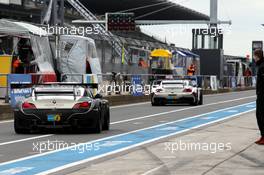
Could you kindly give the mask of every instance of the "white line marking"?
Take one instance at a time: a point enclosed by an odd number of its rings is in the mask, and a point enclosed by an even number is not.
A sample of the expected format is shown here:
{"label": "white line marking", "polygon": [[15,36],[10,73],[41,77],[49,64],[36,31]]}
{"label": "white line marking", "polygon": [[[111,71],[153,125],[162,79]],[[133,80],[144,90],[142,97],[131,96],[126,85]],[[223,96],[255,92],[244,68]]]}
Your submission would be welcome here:
{"label": "white line marking", "polygon": [[[256,109],[240,113],[227,117],[211,122],[205,123],[207,124],[198,125],[198,126],[187,129],[174,133],[168,135],[153,139],[140,143],[124,148],[114,151],[101,155],[83,160],[76,162],[63,166],[53,169],[37,174],[38,175],[44,175],[49,174],[63,170],[71,167],[79,165],[85,163],[104,157],[118,153],[140,146],[150,143],[155,142],[155,141],[171,137],[176,135],[182,133],[195,129],[205,126],[209,125],[235,117],[241,115],[246,114],[255,110]],[[0,165],[1,167],[1,163]]]}
{"label": "white line marking", "polygon": [[156,130],[163,131],[175,131],[179,129],[179,127],[172,127],[168,126],[168,127],[160,129],[158,129]]}
{"label": "white line marking", "polygon": [[159,121],[159,123],[165,123],[169,121],[167,121]]}
{"label": "white line marking", "polygon": [[236,110],[230,110],[226,112],[230,113],[235,113],[239,111]]}
{"label": "white line marking", "polygon": [[100,145],[100,147],[110,147],[125,143],[130,143],[133,141],[106,141],[106,142]]}
{"label": "white line marking", "polygon": [[13,168],[0,172],[0,175],[12,175],[25,172],[26,171],[33,169],[33,167],[15,167],[17,168]]}
{"label": "white line marking", "polygon": [[[237,101],[245,99],[253,98],[256,96],[250,96],[248,97],[247,97],[236,99],[225,101],[218,102],[216,103],[212,103],[200,106],[197,106],[186,108],[175,110],[170,111],[161,113],[158,113],[150,115],[134,118],[119,121],[110,123],[112,125],[118,124],[125,123],[138,120],[150,118],[162,115],[164,115],[179,112],[183,111],[188,110],[210,106],[225,103],[230,102]],[[54,134],[50,134],[48,135],[40,136],[27,138],[25,139],[18,140],[6,142],[0,143],[0,146],[5,145],[16,143],[32,140],[47,137],[54,136]]]}
{"label": "white line marking", "polygon": [[[120,134],[107,137],[91,141],[87,142],[88,143],[93,143],[113,138],[122,136],[124,135],[133,133],[138,132],[144,130],[152,129],[153,128],[168,125],[177,122],[179,122],[191,119],[200,117],[204,115],[212,114],[213,113],[227,110],[232,108],[239,107],[245,105],[253,103],[251,102],[249,103],[243,104],[236,106],[230,107],[223,109],[202,114],[195,116],[174,121],[167,123],[162,124],[136,130]],[[55,150],[53,151],[47,152],[40,154],[29,156],[17,159],[6,162],[0,163],[0,166],[16,162],[42,156],[47,155],[61,151],[73,148],[79,145],[75,145],[73,146],[67,147],[59,150]],[[256,109],[253,109],[248,111],[229,116],[229,117],[217,120],[213,122],[209,122],[206,124],[201,125],[196,127],[183,130],[177,133],[174,133],[170,135],[166,136],[162,136],[161,138],[155,139],[153,140],[155,141],[160,139],[165,138],[184,132],[194,129],[204,126],[221,121],[226,120],[226,119],[241,115],[254,111]],[[104,156],[105,156],[120,152],[127,149],[128,148],[124,149],[120,149],[121,151],[115,151],[112,153],[106,153]],[[102,157],[104,157],[103,156],[99,156],[91,159],[92,160]],[[146,142],[142,142],[143,144],[147,143],[152,142],[154,141],[147,141]],[[143,145],[140,143],[136,145],[135,146]],[[86,162],[91,161],[90,160],[90,159],[87,161],[86,159]]]}
{"label": "white line marking", "polygon": [[5,121],[0,121],[0,124],[13,122],[15,120],[3,120]]}
{"label": "white line marking", "polygon": [[204,120],[208,120],[216,118],[214,117],[204,117],[200,119]]}
{"label": "white line marking", "polygon": [[201,106],[197,106],[186,108],[175,110],[159,113],[149,115],[135,118],[113,122],[111,123],[112,125],[116,124],[125,123],[133,121],[138,120],[149,118],[155,117],[156,116],[165,115],[169,114],[183,111],[188,110],[200,108],[214,105],[221,104],[229,102],[237,101],[251,98],[255,98],[257,96],[251,96],[247,97],[241,98],[231,100],[223,101],[222,101],[215,103],[206,104]]}
{"label": "white line marking", "polygon": [[[138,103],[123,105],[110,107],[110,109],[122,108],[126,107],[137,106],[145,104],[150,104],[150,102],[141,102],[143,103]],[[203,96],[206,96],[211,97],[215,96],[215,97],[223,95],[231,94],[235,94],[243,92],[250,92],[254,90],[250,90],[248,91],[233,92],[220,93],[218,94],[208,94]]]}
{"label": "white line marking", "polygon": [[257,90],[248,90],[244,91],[230,92],[221,93],[213,94],[208,94],[204,96],[216,96],[217,97],[218,96],[230,94],[237,94],[245,92],[254,92]]}
{"label": "white line marking", "polygon": [[150,104],[150,102],[141,102],[143,103],[138,103],[123,105],[110,107],[110,109],[122,108],[126,107],[137,106],[146,104]]}
{"label": "white line marking", "polygon": [[11,144],[21,142],[32,140],[42,138],[53,136],[55,134],[50,134],[48,135],[44,135],[33,137],[31,137],[23,139],[17,140],[6,142],[0,143],[0,146]]}
{"label": "white line marking", "polygon": [[[146,104],[150,104],[150,102],[141,102],[143,103],[138,103],[123,105],[110,107],[110,109],[124,108],[126,107],[137,106]],[[213,96],[217,96],[215,97],[228,94],[235,94],[243,92],[249,92],[254,90],[250,90],[248,91],[232,92],[222,93],[216,94],[212,94],[204,95],[205,96],[209,96],[207,97]],[[14,121],[12,120],[3,120],[5,121],[0,121],[0,124],[5,123],[9,123]]]}
{"label": "white line marking", "polygon": [[133,123],[133,125],[140,125],[144,123],[141,122],[137,122]]}

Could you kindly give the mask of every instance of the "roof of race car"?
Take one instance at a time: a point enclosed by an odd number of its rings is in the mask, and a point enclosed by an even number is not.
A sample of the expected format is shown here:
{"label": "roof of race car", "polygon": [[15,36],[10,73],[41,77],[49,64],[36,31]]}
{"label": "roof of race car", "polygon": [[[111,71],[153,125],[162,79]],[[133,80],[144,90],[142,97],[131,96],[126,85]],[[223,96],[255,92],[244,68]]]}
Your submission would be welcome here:
{"label": "roof of race car", "polygon": [[186,80],[188,79],[184,80],[162,80],[162,83],[181,83],[188,82],[191,80]]}
{"label": "roof of race car", "polygon": [[57,92],[64,93],[62,92],[69,93],[73,93],[77,91],[75,90],[82,90],[82,92],[85,88],[81,86],[73,86],[71,85],[67,86],[63,85],[65,86],[57,85],[39,85],[41,86],[37,86],[33,88],[33,91],[38,93],[42,93],[47,92],[45,93],[53,92]]}

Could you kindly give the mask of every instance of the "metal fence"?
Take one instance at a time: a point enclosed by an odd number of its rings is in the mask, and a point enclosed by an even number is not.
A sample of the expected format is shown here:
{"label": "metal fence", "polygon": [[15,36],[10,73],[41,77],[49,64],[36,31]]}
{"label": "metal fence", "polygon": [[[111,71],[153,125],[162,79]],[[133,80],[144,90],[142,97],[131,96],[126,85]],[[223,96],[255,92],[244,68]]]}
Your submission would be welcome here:
{"label": "metal fence", "polygon": [[[215,76],[198,76],[196,77],[198,86],[205,90],[229,89],[242,88],[254,88],[256,85],[256,77],[236,77],[228,76],[224,77],[220,80]],[[139,75],[123,74],[115,74],[117,75],[109,74],[103,74],[102,77],[103,77],[103,81],[102,85],[106,86],[109,85],[117,85],[121,86],[132,85],[135,83],[133,81],[139,77],[142,86],[151,85],[153,85],[152,84],[154,80],[171,79],[175,79],[184,77],[182,76],[160,75],[143,74]],[[108,93],[112,95],[114,93]]]}
{"label": "metal fence", "polygon": [[[185,77],[189,77],[187,76],[166,75],[142,74],[129,74],[111,73],[99,75],[102,80],[99,87],[100,90],[103,91],[104,95],[117,95],[121,94],[123,95],[132,93],[135,86],[140,85],[145,92],[149,92],[153,82],[156,80],[171,79],[176,79]],[[244,88],[254,88],[256,85],[256,77],[240,77],[226,76],[221,79],[217,79],[217,76],[196,76],[192,78],[196,78],[198,86],[205,90],[229,89]],[[69,77],[79,78],[80,82],[83,82],[84,79],[82,75],[77,74],[73,75],[69,74],[67,75],[62,75],[62,79],[68,78],[69,79],[73,79]]]}
{"label": "metal fence", "polygon": [[[148,94],[151,90],[152,83],[156,80],[169,79],[175,79],[182,78],[182,76],[164,75],[142,74],[137,75],[129,74],[110,73],[106,74],[98,75],[101,80],[99,86],[99,92],[103,93],[103,95],[120,95],[132,94],[134,89],[132,88],[138,88],[140,85],[144,94]],[[228,76],[224,77],[220,80],[215,77],[217,76],[196,76],[197,85],[205,90],[229,89],[240,88],[250,88],[250,87],[254,88],[256,85],[256,77],[232,77]],[[7,103],[9,100],[8,75],[9,74],[0,74],[0,98],[4,99]],[[84,82],[84,76],[80,74],[65,74],[58,78],[59,81],[77,82],[81,83]],[[49,75],[45,74],[31,74],[33,83],[40,83],[40,81],[45,80],[46,83],[50,80],[55,81],[54,74]],[[79,80],[77,81],[71,81],[73,80]]]}

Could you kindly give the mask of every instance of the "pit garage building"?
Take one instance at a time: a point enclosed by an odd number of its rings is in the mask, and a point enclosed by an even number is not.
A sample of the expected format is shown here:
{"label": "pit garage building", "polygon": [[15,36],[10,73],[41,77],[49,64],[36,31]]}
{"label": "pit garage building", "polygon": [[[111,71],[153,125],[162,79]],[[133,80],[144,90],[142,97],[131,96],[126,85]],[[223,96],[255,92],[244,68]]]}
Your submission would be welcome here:
{"label": "pit garage building", "polygon": [[[137,28],[137,30],[133,32],[116,32],[113,34],[121,40],[124,46],[130,53],[130,59],[128,62],[122,63],[122,58],[116,54],[113,48],[105,38],[98,35],[92,35],[86,36],[95,40],[98,54],[102,67],[102,73],[113,72],[145,74],[149,72],[148,68],[143,68],[138,66],[138,60],[141,59],[148,60],[150,51],[158,48],[167,49],[173,51],[184,51],[188,53],[191,51],[184,48],[176,47],[172,44],[169,44],[164,41],[161,41],[154,36],[149,36],[141,32],[140,28]],[[135,13],[136,18],[142,20],[209,20],[208,16],[167,0],[118,0],[120,1],[112,0],[81,0],[80,2],[88,9],[99,18],[103,19],[105,12],[118,12],[122,11]],[[42,20],[49,3],[49,0],[15,0],[17,1],[6,0],[6,2],[0,2],[0,18],[10,18],[16,20],[26,21],[37,24],[41,23]],[[72,20],[82,19],[82,16],[65,0],[65,24],[71,24]],[[186,56],[192,57],[194,55],[191,54]]]}

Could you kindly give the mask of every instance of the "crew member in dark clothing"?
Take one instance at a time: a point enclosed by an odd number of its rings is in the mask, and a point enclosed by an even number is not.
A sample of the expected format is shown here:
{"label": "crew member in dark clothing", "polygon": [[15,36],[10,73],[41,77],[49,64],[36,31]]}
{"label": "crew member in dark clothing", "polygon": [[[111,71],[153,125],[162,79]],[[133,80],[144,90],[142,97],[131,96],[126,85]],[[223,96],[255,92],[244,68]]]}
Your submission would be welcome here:
{"label": "crew member in dark clothing", "polygon": [[257,141],[255,143],[260,145],[264,145],[264,62],[263,51],[261,50],[256,50],[254,53],[254,59],[256,63],[258,71],[257,76],[257,87],[256,91],[257,95],[257,103],[256,110],[257,122],[260,130],[261,136],[261,138]]}

